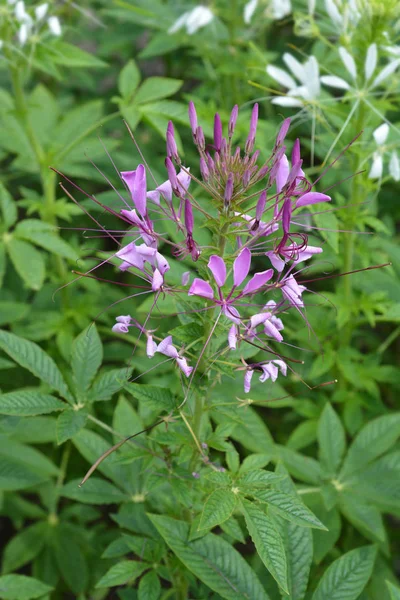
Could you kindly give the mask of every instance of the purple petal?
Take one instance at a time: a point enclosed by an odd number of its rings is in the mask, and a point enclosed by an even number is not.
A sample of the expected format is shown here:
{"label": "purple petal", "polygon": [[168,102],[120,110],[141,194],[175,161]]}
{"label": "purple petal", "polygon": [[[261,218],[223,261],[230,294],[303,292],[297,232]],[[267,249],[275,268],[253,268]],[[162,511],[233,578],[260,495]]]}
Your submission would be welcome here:
{"label": "purple petal", "polygon": [[151,335],[147,335],[146,353],[148,358],[152,358],[157,350],[157,345],[154,341]]}
{"label": "purple petal", "polygon": [[170,335],[160,342],[157,347],[157,352],[161,353],[169,357],[173,358],[177,358],[179,355],[177,349],[173,346],[172,341],[172,336]]}
{"label": "purple petal", "polygon": [[138,252],[138,250],[133,241],[116,253],[116,257],[124,261],[123,265],[119,266],[121,270],[125,270],[131,266],[143,270],[144,266],[144,261],[142,256]]}
{"label": "purple petal", "polygon": [[275,360],[275,358],[272,362],[276,364],[279,368],[281,372],[285,377],[287,373],[287,365],[284,361],[280,360]]}
{"label": "purple petal", "polygon": [[176,361],[179,367],[186,377],[189,377],[193,370],[193,367],[189,366],[188,365],[186,359],[181,357],[176,357]]}
{"label": "purple petal", "polygon": [[158,269],[155,269],[152,280],[152,290],[155,291],[159,291],[164,283],[164,279],[162,275]]}
{"label": "purple petal", "polygon": [[233,277],[235,286],[240,286],[244,280],[247,276],[250,269],[251,259],[251,253],[248,248],[244,248],[235,260],[233,266]]}
{"label": "purple petal", "polygon": [[269,269],[265,271],[255,274],[245,287],[242,294],[244,295],[256,292],[260,288],[266,283],[270,280],[274,273],[273,269]]}
{"label": "purple petal", "polygon": [[282,189],[286,183],[288,179],[290,169],[288,160],[286,156],[287,155],[283,155],[278,164],[276,175],[276,183],[277,193],[280,193]]}
{"label": "purple petal", "polygon": [[283,231],[285,234],[289,233],[290,229],[290,225],[292,213],[292,204],[290,198],[287,198],[284,202],[282,210],[282,225]]}
{"label": "purple petal", "polygon": [[261,194],[257,203],[256,208],[256,220],[261,221],[262,217],[265,208],[267,197],[267,193],[265,189]]}
{"label": "purple petal", "polygon": [[156,252],[155,256],[157,264],[157,266],[161,274],[164,275],[166,271],[170,270],[170,266],[168,262],[165,257],[158,252]]}
{"label": "purple petal", "polygon": [[238,115],[238,105],[235,105],[232,110],[229,122],[228,130],[228,134],[230,138],[233,136],[234,130],[235,128]]}
{"label": "purple petal", "polygon": [[229,348],[233,350],[237,349],[237,328],[235,324],[234,323],[229,330],[228,336],[228,340]]}
{"label": "purple petal", "polygon": [[188,295],[195,295],[210,299],[213,299],[214,295],[212,288],[209,283],[199,278],[195,278],[189,290]]}
{"label": "purple petal", "polygon": [[130,315],[126,315],[126,316],[121,315],[121,316],[116,317],[116,321],[119,323],[122,323],[126,325],[130,324],[132,318]]}
{"label": "purple petal", "polygon": [[189,172],[189,168],[186,168],[186,170],[181,169],[181,170],[177,176],[178,188],[180,192],[181,196],[184,196],[189,188],[191,180],[191,177]]}
{"label": "purple petal", "polygon": [[251,387],[251,382],[254,372],[252,369],[251,370],[247,370],[245,373],[244,380],[244,389],[245,393],[248,393],[250,391]]}
{"label": "purple petal", "polygon": [[219,152],[221,148],[222,140],[222,127],[220,115],[216,112],[214,119],[214,145],[217,152]]}
{"label": "purple petal", "polygon": [[275,340],[279,342],[283,341],[283,337],[280,333],[276,326],[274,325],[272,321],[268,320],[264,323],[264,332],[269,336],[274,338]]}
{"label": "purple petal", "polygon": [[218,286],[218,287],[222,287],[225,283],[226,279],[226,266],[224,260],[220,257],[216,255],[212,255],[210,258],[207,266],[211,271]]}
{"label": "purple petal", "polygon": [[139,164],[135,171],[121,172],[121,177],[128,187],[131,194],[132,199],[139,214],[143,217],[146,215],[146,191],[147,193],[146,184],[146,171],[144,165]]}
{"label": "purple petal", "polygon": [[128,325],[127,325],[123,323],[117,323],[112,327],[112,331],[114,332],[123,334],[128,333]]}
{"label": "purple petal", "polygon": [[190,200],[186,198],[185,201],[185,212],[184,210],[185,218],[185,225],[187,233],[191,235],[193,234],[194,221],[193,214],[192,206]]}
{"label": "purple petal", "polygon": [[123,208],[120,212],[122,216],[130,222],[139,227],[142,227],[142,223],[139,216],[137,214],[135,209],[129,211]]}
{"label": "purple petal", "polygon": [[265,254],[267,255],[270,261],[273,266],[279,273],[282,272],[285,266],[285,261],[277,254],[273,251],[270,251]]}
{"label": "purple petal", "polygon": [[241,321],[240,314],[236,308],[232,305],[228,304],[223,307],[222,311],[225,316],[234,323],[235,323],[240,326]]}
{"label": "purple petal", "polygon": [[299,198],[296,203],[296,208],[312,204],[329,201],[331,200],[331,197],[325,194],[316,192],[308,192]]}
{"label": "purple petal", "polygon": [[191,275],[189,271],[182,273],[181,282],[181,284],[184,286],[188,285],[188,284],[190,280],[190,275]]}

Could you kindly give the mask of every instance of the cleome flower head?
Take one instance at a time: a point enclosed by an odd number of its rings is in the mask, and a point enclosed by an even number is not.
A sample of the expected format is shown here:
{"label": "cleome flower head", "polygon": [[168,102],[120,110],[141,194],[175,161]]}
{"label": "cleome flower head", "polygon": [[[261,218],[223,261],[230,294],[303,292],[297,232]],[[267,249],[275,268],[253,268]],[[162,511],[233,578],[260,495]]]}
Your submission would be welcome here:
{"label": "cleome flower head", "polygon": [[[178,152],[173,124],[169,122],[166,134],[166,180],[148,190],[146,166],[138,163],[131,171],[122,171],[115,187],[121,203],[120,210],[114,210],[89,197],[123,224],[122,231],[108,231],[95,219],[96,224],[118,247],[111,256],[82,275],[90,276],[105,263],[115,264],[122,275],[132,277],[131,286],[139,291],[127,297],[126,302],[137,296],[152,295],[152,308],[142,323],[128,314],[118,316],[112,330],[117,335],[135,334],[146,340],[145,350],[149,360],[159,353],[175,364],[183,382],[188,381],[184,393],[186,402],[192,381],[198,371],[203,374],[220,370],[220,355],[234,351],[238,371],[244,371],[244,388],[249,391],[254,372],[259,372],[259,382],[272,381],[287,374],[290,359],[279,353],[283,344],[286,314],[293,308],[307,322],[304,297],[307,288],[298,279],[298,268],[322,252],[322,247],[309,243],[308,234],[302,226],[301,214],[308,206],[331,201],[329,196],[314,189],[305,173],[299,140],[295,141],[289,154],[285,143],[291,120],[284,120],[267,159],[259,165],[259,151],[255,149],[259,107],[256,103],[252,108],[247,136],[242,146],[235,143],[238,106],[233,107],[225,130],[219,113],[214,116],[213,139],[208,144],[192,101],[189,105],[189,119],[193,140],[199,156],[198,164],[185,165]],[[157,321],[157,329],[149,329],[161,309],[160,298],[168,295],[173,302],[186,306],[185,323],[192,323],[205,332],[201,338],[181,347],[171,336],[171,316]],[[200,229],[208,229],[210,236],[209,246],[199,244]],[[249,362],[243,349],[250,346],[257,354],[256,361]],[[176,273],[178,259],[186,264],[180,274]],[[207,206],[202,200],[205,194],[209,200]]]}

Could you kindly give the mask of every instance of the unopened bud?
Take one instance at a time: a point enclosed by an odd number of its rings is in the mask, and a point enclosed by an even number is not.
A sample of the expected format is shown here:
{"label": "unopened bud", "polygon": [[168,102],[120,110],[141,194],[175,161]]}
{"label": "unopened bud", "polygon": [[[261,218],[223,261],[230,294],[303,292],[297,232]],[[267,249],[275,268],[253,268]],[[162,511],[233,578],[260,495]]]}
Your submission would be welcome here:
{"label": "unopened bud", "polygon": [[214,146],[216,151],[219,152],[221,148],[222,140],[222,125],[220,117],[218,113],[216,113],[214,119]]}
{"label": "unopened bud", "polygon": [[290,126],[291,119],[289,118],[288,118],[283,121],[276,140],[276,147],[281,145],[285,138],[287,133]]}
{"label": "unopened bud", "polygon": [[203,180],[207,182],[209,179],[210,175],[208,167],[206,162],[204,158],[202,156],[200,159],[200,170]]}
{"label": "unopened bud", "polygon": [[227,180],[225,188],[224,199],[224,207],[228,207],[231,200],[233,194],[234,184],[234,178],[232,173],[230,173]]}
{"label": "unopened bud", "polygon": [[266,204],[267,197],[267,193],[264,189],[260,196],[256,206],[256,219],[257,221],[261,221],[262,217]]}
{"label": "unopened bud", "polygon": [[194,104],[192,101],[190,101],[188,111],[189,115],[189,119],[192,131],[193,136],[196,142],[196,134],[198,125],[197,122],[197,116]]}
{"label": "unopened bud", "polygon": [[254,146],[256,134],[258,119],[258,103],[256,103],[253,108],[252,115],[251,115],[249,135],[248,136],[245,147],[246,155],[252,152]]}
{"label": "unopened bud", "polygon": [[196,142],[200,150],[204,151],[205,149],[205,138],[204,133],[201,127],[197,127],[195,136]]}
{"label": "unopened bud", "polygon": [[165,165],[167,169],[168,177],[169,180],[171,184],[172,189],[175,194],[179,192],[178,187],[178,182],[175,168],[171,160],[168,156],[165,160]]}
{"label": "unopened bud", "polygon": [[228,131],[229,138],[232,138],[236,124],[237,119],[238,115],[238,105],[235,105],[232,110],[229,122]]}
{"label": "unopened bud", "polygon": [[300,149],[300,140],[297,138],[294,144],[292,152],[291,159],[292,166],[299,162],[301,160]]}
{"label": "unopened bud", "polygon": [[193,234],[194,221],[193,214],[192,206],[190,201],[186,198],[185,201],[185,208],[184,212],[185,218],[185,225],[187,233],[191,235]]}

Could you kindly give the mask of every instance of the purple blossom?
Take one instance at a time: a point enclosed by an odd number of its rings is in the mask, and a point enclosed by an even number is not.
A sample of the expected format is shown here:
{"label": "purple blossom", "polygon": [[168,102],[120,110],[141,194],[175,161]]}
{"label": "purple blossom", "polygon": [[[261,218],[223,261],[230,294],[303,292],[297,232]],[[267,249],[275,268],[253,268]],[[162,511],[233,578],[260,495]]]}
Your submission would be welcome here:
{"label": "purple blossom", "polygon": [[211,256],[208,263],[208,267],[212,273],[214,279],[218,289],[218,297],[215,297],[213,289],[207,281],[196,278],[193,282],[189,290],[189,295],[196,295],[213,301],[229,319],[235,323],[240,323],[240,314],[234,306],[235,302],[244,296],[253,294],[260,290],[273,276],[273,270],[269,269],[265,271],[257,273],[252,277],[241,292],[234,296],[235,291],[243,282],[249,273],[251,261],[251,253],[248,248],[244,248],[235,260],[233,264],[233,286],[228,294],[224,296],[222,289],[226,282],[227,272],[225,261],[220,257],[216,255]]}
{"label": "purple blossom", "polygon": [[[159,291],[164,283],[164,275],[170,268],[168,261],[156,249],[142,244],[137,247],[133,241],[116,253],[115,256],[123,261],[119,268],[120,270],[124,271],[132,267],[138,269],[151,283],[153,291]],[[151,276],[146,269],[147,263],[150,267],[151,271]]]}
{"label": "purple blossom", "polygon": [[[154,202],[155,204],[160,205],[160,198],[163,198],[170,205],[172,202],[173,193],[182,199],[189,188],[191,180],[190,174],[188,173],[189,169],[181,170],[177,176],[176,173],[173,182],[177,184],[174,190],[170,178],[164,182],[154,190],[147,192],[147,198]],[[175,170],[170,159],[166,158],[166,164],[171,165],[175,173]]]}
{"label": "purple blossom", "polygon": [[245,372],[244,381],[244,389],[245,393],[249,393],[251,388],[251,383],[255,370],[262,371],[259,381],[263,383],[270,378],[273,383],[277,379],[279,370],[285,377],[287,372],[287,366],[285,362],[279,359],[275,359],[264,363],[260,363],[256,365],[249,366]]}
{"label": "purple blossom", "polygon": [[186,377],[189,377],[193,370],[193,367],[191,367],[187,364],[187,360],[183,357],[181,357],[177,349],[172,343],[172,336],[170,335],[163,340],[158,344],[156,351],[169,357],[175,359],[176,362],[181,371],[183,372]]}

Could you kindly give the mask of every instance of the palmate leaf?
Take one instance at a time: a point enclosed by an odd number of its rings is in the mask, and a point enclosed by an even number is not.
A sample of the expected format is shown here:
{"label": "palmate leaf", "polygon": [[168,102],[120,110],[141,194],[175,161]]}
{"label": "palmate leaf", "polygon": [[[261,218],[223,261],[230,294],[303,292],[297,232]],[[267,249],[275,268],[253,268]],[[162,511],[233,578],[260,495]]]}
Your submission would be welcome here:
{"label": "palmate leaf", "polygon": [[89,578],[89,573],[86,558],[81,548],[81,544],[83,540],[74,527],[67,523],[62,523],[57,526],[53,540],[57,565],[63,579],[70,589],[77,595],[81,594],[87,587]]}
{"label": "palmate leaf", "polygon": [[172,411],[175,407],[176,403],[173,395],[169,389],[145,384],[127,383],[125,388],[130,394],[143,403],[144,406],[152,410],[165,411]]}
{"label": "palmate leaf", "polygon": [[167,544],[185,566],[199,579],[223,598],[230,600],[247,600],[251,599],[264,600],[270,600],[263,588],[255,573],[241,555],[227,542],[219,536],[209,533],[200,539],[189,542],[189,535],[190,527],[188,523],[159,515],[149,515],[149,517]]}
{"label": "palmate leaf", "polygon": [[342,493],[340,496],[340,509],[344,516],[358,529],[364,534],[367,534],[367,537],[371,537],[374,542],[378,541],[382,542],[385,540],[386,536],[384,524],[382,516],[379,510],[374,506],[366,503],[360,498],[349,493]]}
{"label": "palmate leaf", "polygon": [[74,261],[78,260],[78,255],[72,246],[71,246],[59,236],[55,227],[49,224],[36,219],[26,219],[19,222],[14,231],[15,236],[20,239],[30,242],[47,250],[55,254]]}
{"label": "palmate leaf", "polygon": [[60,445],[78,433],[85,425],[87,420],[88,414],[85,409],[77,411],[71,408],[68,408],[58,417],[56,427],[57,443]]}
{"label": "palmate leaf", "polygon": [[242,511],[245,518],[246,526],[255,545],[258,554],[268,570],[286,594],[290,591],[288,589],[287,572],[287,563],[284,545],[281,537],[273,522],[260,507],[251,502],[244,500],[242,504]]}
{"label": "palmate leaf", "polygon": [[36,344],[3,330],[0,330],[0,348],[21,366],[27,369],[37,377],[46,383],[53,389],[57,390],[64,398],[72,403],[73,399],[69,391],[61,373],[52,358]]}
{"label": "palmate leaf", "polygon": [[356,600],[366,585],[371,575],[376,555],[376,548],[372,546],[365,546],[348,552],[332,563],[325,572],[320,581],[312,597],[312,600],[352,600]]}
{"label": "palmate leaf", "polygon": [[286,468],[292,476],[305,482],[310,484],[317,485],[319,484],[322,477],[322,470],[319,462],[309,456],[305,456],[286,447],[277,444],[276,448]]}
{"label": "palmate leaf", "polygon": [[237,501],[237,497],[230,489],[224,488],[219,488],[212,492],[211,494],[207,499],[203,510],[199,526],[199,530],[212,528],[226,521],[232,514],[236,506]]}

